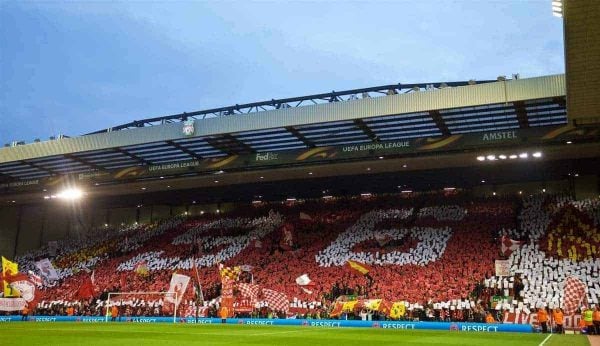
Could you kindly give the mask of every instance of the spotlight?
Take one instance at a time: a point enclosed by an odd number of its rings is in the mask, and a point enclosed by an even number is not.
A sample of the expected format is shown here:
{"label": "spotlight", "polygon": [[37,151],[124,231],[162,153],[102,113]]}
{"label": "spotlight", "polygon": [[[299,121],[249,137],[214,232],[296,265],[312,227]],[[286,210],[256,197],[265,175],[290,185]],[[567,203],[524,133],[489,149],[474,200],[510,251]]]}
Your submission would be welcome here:
{"label": "spotlight", "polygon": [[477,159],[479,161],[485,161],[485,157],[483,156],[478,156]]}
{"label": "spotlight", "polygon": [[491,161],[495,160],[496,159],[495,155],[488,155],[486,158]]}
{"label": "spotlight", "polygon": [[525,159],[528,158],[528,153],[521,153],[520,155],[519,153],[519,158]]}
{"label": "spotlight", "polygon": [[515,154],[513,154],[509,156],[509,159],[516,159],[518,156]]}
{"label": "spotlight", "polygon": [[507,156],[505,155],[499,155],[499,159],[503,160],[507,159]]}
{"label": "spotlight", "polygon": [[540,152],[536,152],[532,154],[533,157],[538,158],[542,157],[542,153]]}
{"label": "spotlight", "polygon": [[68,200],[75,200],[80,198],[83,196],[83,192],[80,189],[76,188],[68,188],[56,194],[56,198],[58,198]]}

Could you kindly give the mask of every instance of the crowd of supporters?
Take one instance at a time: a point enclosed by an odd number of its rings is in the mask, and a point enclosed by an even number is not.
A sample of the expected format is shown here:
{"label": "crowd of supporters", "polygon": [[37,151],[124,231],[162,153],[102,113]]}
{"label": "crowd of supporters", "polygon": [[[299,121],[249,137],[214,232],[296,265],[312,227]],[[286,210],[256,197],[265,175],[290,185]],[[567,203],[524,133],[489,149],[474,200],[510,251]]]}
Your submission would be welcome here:
{"label": "crowd of supporters", "polygon": [[[247,316],[321,318],[329,317],[337,300],[374,298],[405,304],[406,312],[399,318],[439,321],[501,321],[503,312],[532,312],[541,307],[559,307],[564,278],[568,275],[577,275],[587,284],[589,302],[598,304],[600,271],[598,228],[600,205],[597,200],[575,201],[566,196],[535,195],[519,200],[510,198],[472,199],[460,196],[425,196],[407,199],[396,197],[309,202],[289,206],[269,205],[243,210],[227,215],[206,215],[197,218],[179,217],[150,224],[91,233],[82,239],[62,241],[16,258],[22,268],[35,271],[34,261],[49,257],[57,269],[59,280],[46,280],[44,288],[40,289],[36,314],[106,315],[109,305],[117,305],[119,316],[172,316],[173,310],[159,294],[107,301],[107,292],[167,292],[173,271],[188,275],[202,287],[202,302],[189,284],[178,311],[179,315],[194,315],[197,311],[207,316],[217,316],[221,290],[218,264],[248,267],[239,280],[254,283],[285,294],[291,303],[288,311],[274,311],[259,298]],[[507,257],[511,266],[511,277],[495,277],[494,260],[502,258],[499,240],[502,234],[525,243]],[[342,312],[339,318],[389,318],[387,313],[363,309]],[[93,297],[80,297],[80,286],[93,273],[95,290]],[[358,274],[346,264],[349,260],[363,263],[369,267],[368,275]],[[314,282],[309,291],[296,284],[295,278],[307,273]],[[292,229],[293,239],[290,247],[282,242],[281,228]],[[142,262],[144,270],[138,270]]]}

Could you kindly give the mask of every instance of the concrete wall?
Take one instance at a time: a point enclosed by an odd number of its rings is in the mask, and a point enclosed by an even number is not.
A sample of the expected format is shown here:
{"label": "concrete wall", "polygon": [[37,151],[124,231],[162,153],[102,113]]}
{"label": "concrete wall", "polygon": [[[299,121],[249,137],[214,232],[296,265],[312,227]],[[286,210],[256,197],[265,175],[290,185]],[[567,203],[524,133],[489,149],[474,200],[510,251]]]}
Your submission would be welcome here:
{"label": "concrete wall", "polygon": [[575,195],[577,199],[598,198],[600,195],[600,180],[598,175],[587,175],[573,178],[574,182]]}

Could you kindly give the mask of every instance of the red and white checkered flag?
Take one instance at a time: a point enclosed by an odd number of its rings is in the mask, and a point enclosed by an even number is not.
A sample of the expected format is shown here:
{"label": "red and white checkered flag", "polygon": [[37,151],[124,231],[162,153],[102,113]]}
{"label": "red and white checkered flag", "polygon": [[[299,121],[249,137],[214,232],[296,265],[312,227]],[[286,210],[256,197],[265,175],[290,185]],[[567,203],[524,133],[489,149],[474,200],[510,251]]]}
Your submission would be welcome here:
{"label": "red and white checkered flag", "polygon": [[584,283],[578,278],[574,276],[569,276],[566,280],[564,288],[564,296],[563,309],[565,315],[573,315],[576,311],[578,307],[582,304],[587,306],[587,300],[586,287]]}
{"label": "red and white checkered flag", "polygon": [[287,312],[289,309],[289,302],[287,296],[283,293],[268,289],[263,288],[262,291],[265,300],[270,308],[274,310],[282,311]]}
{"label": "red and white checkered flag", "polygon": [[253,302],[258,300],[257,299],[259,294],[260,289],[259,285],[246,283],[239,283],[238,282],[237,287],[243,297],[250,298]]}
{"label": "red and white checkered flag", "polygon": [[525,242],[521,241],[514,240],[505,235],[504,234],[501,238],[501,251],[503,255],[509,255],[514,251],[518,249],[518,248]]}

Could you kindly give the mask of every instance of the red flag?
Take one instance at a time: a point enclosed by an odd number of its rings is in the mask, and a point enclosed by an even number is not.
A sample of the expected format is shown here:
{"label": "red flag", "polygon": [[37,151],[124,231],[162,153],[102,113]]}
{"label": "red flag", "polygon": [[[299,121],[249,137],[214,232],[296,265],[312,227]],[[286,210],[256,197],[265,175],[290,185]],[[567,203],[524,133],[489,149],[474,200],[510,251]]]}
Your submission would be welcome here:
{"label": "red flag", "polygon": [[83,282],[80,286],[78,290],[76,295],[78,299],[88,299],[94,296],[94,287],[91,276],[88,276]]}
{"label": "red flag", "polygon": [[501,251],[503,255],[509,255],[514,251],[518,249],[524,242],[511,239],[507,236],[503,235],[501,239]]}
{"label": "red flag", "polygon": [[379,311],[383,313],[388,317],[391,310],[392,304],[387,300],[383,299],[380,304],[379,307]]}
{"label": "red flag", "polygon": [[334,317],[338,316],[342,313],[343,307],[343,302],[335,302],[331,312],[330,311],[330,316]]}
{"label": "red flag", "polygon": [[120,276],[120,290],[122,291],[126,291],[126,283],[127,285],[126,279],[126,275],[123,271]]}
{"label": "red flag", "polygon": [[586,285],[578,278],[574,276],[569,276],[566,280],[564,288],[564,297],[563,308],[565,316],[573,315],[581,304],[587,306]]}

